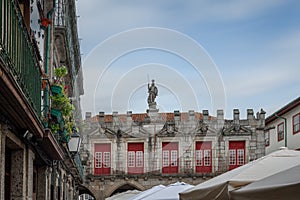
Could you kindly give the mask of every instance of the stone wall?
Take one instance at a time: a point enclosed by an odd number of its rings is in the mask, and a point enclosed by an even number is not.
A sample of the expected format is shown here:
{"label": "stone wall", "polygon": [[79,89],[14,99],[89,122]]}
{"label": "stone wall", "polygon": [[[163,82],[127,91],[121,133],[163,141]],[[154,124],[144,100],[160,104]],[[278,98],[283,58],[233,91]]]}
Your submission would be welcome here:
{"label": "stone wall", "polygon": [[[83,134],[82,157],[84,163],[89,186],[100,192],[102,197],[110,195],[113,191],[109,192],[120,187],[120,181],[125,184],[134,185],[134,188],[141,189],[140,185],[146,189],[158,184],[167,184],[178,181],[185,181],[191,184],[198,184],[208,177],[212,177],[218,174],[228,171],[229,167],[229,154],[228,150],[230,141],[245,141],[245,163],[261,157],[265,155],[264,134],[264,127],[265,113],[262,109],[255,117],[252,109],[247,109],[247,119],[240,119],[240,115],[239,110],[233,109],[233,119],[224,119],[224,112],[218,109],[216,117],[210,116],[208,110],[203,110],[201,114],[192,110],[186,113],[180,113],[178,110],[173,113],[160,113],[155,109],[147,112],[149,113],[133,114],[130,110],[125,114],[120,114],[113,112],[110,116],[101,111],[98,116],[91,117],[91,113],[87,113],[86,124],[86,129]],[[162,173],[162,160],[161,156],[162,142],[178,142],[179,146],[179,167],[178,174],[167,175]],[[111,174],[104,176],[94,175],[94,148],[94,144],[99,143],[110,143],[112,155],[111,162]],[[195,141],[210,141],[212,144],[212,171],[209,173],[196,173],[194,158]],[[136,175],[127,174],[127,144],[134,142],[144,142],[144,174]],[[184,163],[190,163],[188,166]]]}
{"label": "stone wall", "polygon": [[[54,188],[54,198],[58,200],[74,199],[75,192],[73,181],[73,177],[69,175],[68,169],[61,165],[58,166],[59,161],[56,161],[54,167],[43,164],[41,164],[40,155],[27,144],[18,137],[16,133],[12,132],[7,125],[0,123],[0,175],[0,199],[5,199],[5,188],[9,187],[10,195],[10,199],[21,200],[31,200],[35,199],[40,200],[51,200],[51,189]],[[10,176],[5,176],[5,168],[9,161],[11,166],[9,170]],[[40,166],[36,164],[40,162]],[[10,182],[10,185],[5,184]],[[8,155],[6,151],[10,152]],[[56,197],[60,196],[60,198]]]}

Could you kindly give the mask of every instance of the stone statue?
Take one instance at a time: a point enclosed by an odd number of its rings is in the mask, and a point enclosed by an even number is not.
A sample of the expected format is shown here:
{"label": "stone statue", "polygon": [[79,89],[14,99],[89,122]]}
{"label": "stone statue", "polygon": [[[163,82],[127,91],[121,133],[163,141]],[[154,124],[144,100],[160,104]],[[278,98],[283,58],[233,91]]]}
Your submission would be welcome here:
{"label": "stone statue", "polygon": [[148,100],[148,104],[150,104],[155,103],[155,99],[158,94],[158,90],[157,87],[156,87],[154,82],[156,81],[152,80],[151,87],[149,83],[148,84],[148,94],[149,92]]}

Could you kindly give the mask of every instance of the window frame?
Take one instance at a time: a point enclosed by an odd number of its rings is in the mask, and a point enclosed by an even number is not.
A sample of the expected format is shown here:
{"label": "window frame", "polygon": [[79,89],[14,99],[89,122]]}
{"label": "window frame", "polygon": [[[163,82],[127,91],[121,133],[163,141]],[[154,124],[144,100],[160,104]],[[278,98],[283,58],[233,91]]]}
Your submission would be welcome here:
{"label": "window frame", "polygon": [[[300,133],[300,113],[295,114],[292,118],[292,120],[293,128],[292,126],[293,130],[293,134],[295,134]],[[296,125],[295,122],[295,118],[298,118],[298,122]],[[295,126],[299,127],[298,128],[298,130],[295,130]]]}
{"label": "window frame", "polygon": [[204,150],[195,150],[196,164],[196,166],[203,166],[203,162],[202,161],[203,157],[202,152]]}
{"label": "window frame", "polygon": [[229,165],[236,165],[236,149],[229,149]]}
{"label": "window frame", "polygon": [[204,166],[211,166],[211,150],[209,149],[204,149],[203,154],[204,152],[203,158],[204,156]]}
{"label": "window frame", "polygon": [[271,146],[270,145],[270,131],[269,129],[266,133],[265,131],[265,147]]}
{"label": "window frame", "polygon": [[169,156],[169,150],[163,150],[163,159],[162,157],[163,161],[162,159],[163,163],[163,167],[166,167],[170,165],[169,160],[170,159]]}
{"label": "window frame", "polygon": [[110,168],[111,162],[110,163],[111,159],[110,152],[103,152],[103,167],[106,168]]}
{"label": "window frame", "polygon": [[135,158],[136,156],[135,162],[136,160],[136,167],[143,167],[144,166],[143,161],[143,151],[136,151],[136,155]]}
{"label": "window frame", "polygon": [[244,165],[245,163],[245,150],[243,149],[237,149],[237,165]]}
{"label": "window frame", "polygon": [[95,168],[100,169],[98,168],[102,168],[102,152],[95,152]]}
{"label": "window frame", "polygon": [[[277,136],[278,142],[284,140],[284,122],[282,122],[278,124],[277,127]],[[282,125],[282,130],[280,130],[280,128]],[[282,137],[279,136],[282,135]]]}
{"label": "window frame", "polygon": [[128,151],[128,167],[135,167],[135,151]]}
{"label": "window frame", "polygon": [[178,151],[176,150],[170,150],[171,160],[170,158],[171,164],[171,166],[178,166]]}

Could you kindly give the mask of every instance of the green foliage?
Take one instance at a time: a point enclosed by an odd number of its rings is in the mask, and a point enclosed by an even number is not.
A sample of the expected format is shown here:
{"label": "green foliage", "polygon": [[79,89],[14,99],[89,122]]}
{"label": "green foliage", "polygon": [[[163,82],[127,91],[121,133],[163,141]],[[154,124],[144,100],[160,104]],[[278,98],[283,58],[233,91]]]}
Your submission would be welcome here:
{"label": "green foliage", "polygon": [[63,125],[61,128],[59,125],[60,122],[53,120],[50,127],[53,133],[66,133],[70,136],[72,133],[75,123],[73,117],[73,112],[75,109],[69,98],[68,99],[67,88],[64,84],[64,78],[67,74],[67,68],[64,66],[57,68],[54,71],[56,79],[54,83],[56,85],[61,87],[63,91],[61,94],[52,94],[51,99],[51,107],[61,111],[62,115]]}
{"label": "green foliage", "polygon": [[60,66],[62,67],[55,68],[54,71],[55,77],[57,78],[57,82],[61,83],[63,82],[63,78],[67,75],[67,68],[64,66]]}
{"label": "green foliage", "polygon": [[59,130],[60,132],[60,127],[58,123],[52,123],[50,126],[52,133],[57,134],[58,134]]}

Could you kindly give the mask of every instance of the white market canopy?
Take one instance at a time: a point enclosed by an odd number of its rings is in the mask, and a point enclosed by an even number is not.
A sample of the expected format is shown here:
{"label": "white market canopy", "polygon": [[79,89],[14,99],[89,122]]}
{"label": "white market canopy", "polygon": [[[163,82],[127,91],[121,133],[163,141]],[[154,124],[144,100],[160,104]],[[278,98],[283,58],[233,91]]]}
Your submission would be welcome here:
{"label": "white market canopy", "polygon": [[162,185],[158,185],[156,186],[155,186],[138,194],[128,199],[129,200],[141,200],[152,194],[161,190],[165,188],[167,186]]}
{"label": "white market canopy", "polygon": [[140,193],[140,191],[136,190],[130,190],[120,193],[114,195],[105,199],[106,200],[126,200]]}
{"label": "white market canopy", "polygon": [[143,193],[144,193],[144,197],[143,194],[140,196],[139,194],[135,196],[134,196],[129,200],[140,200],[138,199],[147,200],[179,200],[179,193],[188,189],[194,187],[194,186],[187,184],[183,182],[177,182],[166,186],[162,186],[160,185],[152,188],[141,193]]}
{"label": "white market canopy", "polygon": [[275,198],[273,194],[277,194],[275,199],[300,199],[300,151],[297,151],[282,149],[247,164],[209,180],[183,192],[179,195],[181,200],[190,200],[194,199],[203,200],[210,200],[214,199],[221,200],[248,200],[253,199],[257,200],[262,199],[266,200]]}

